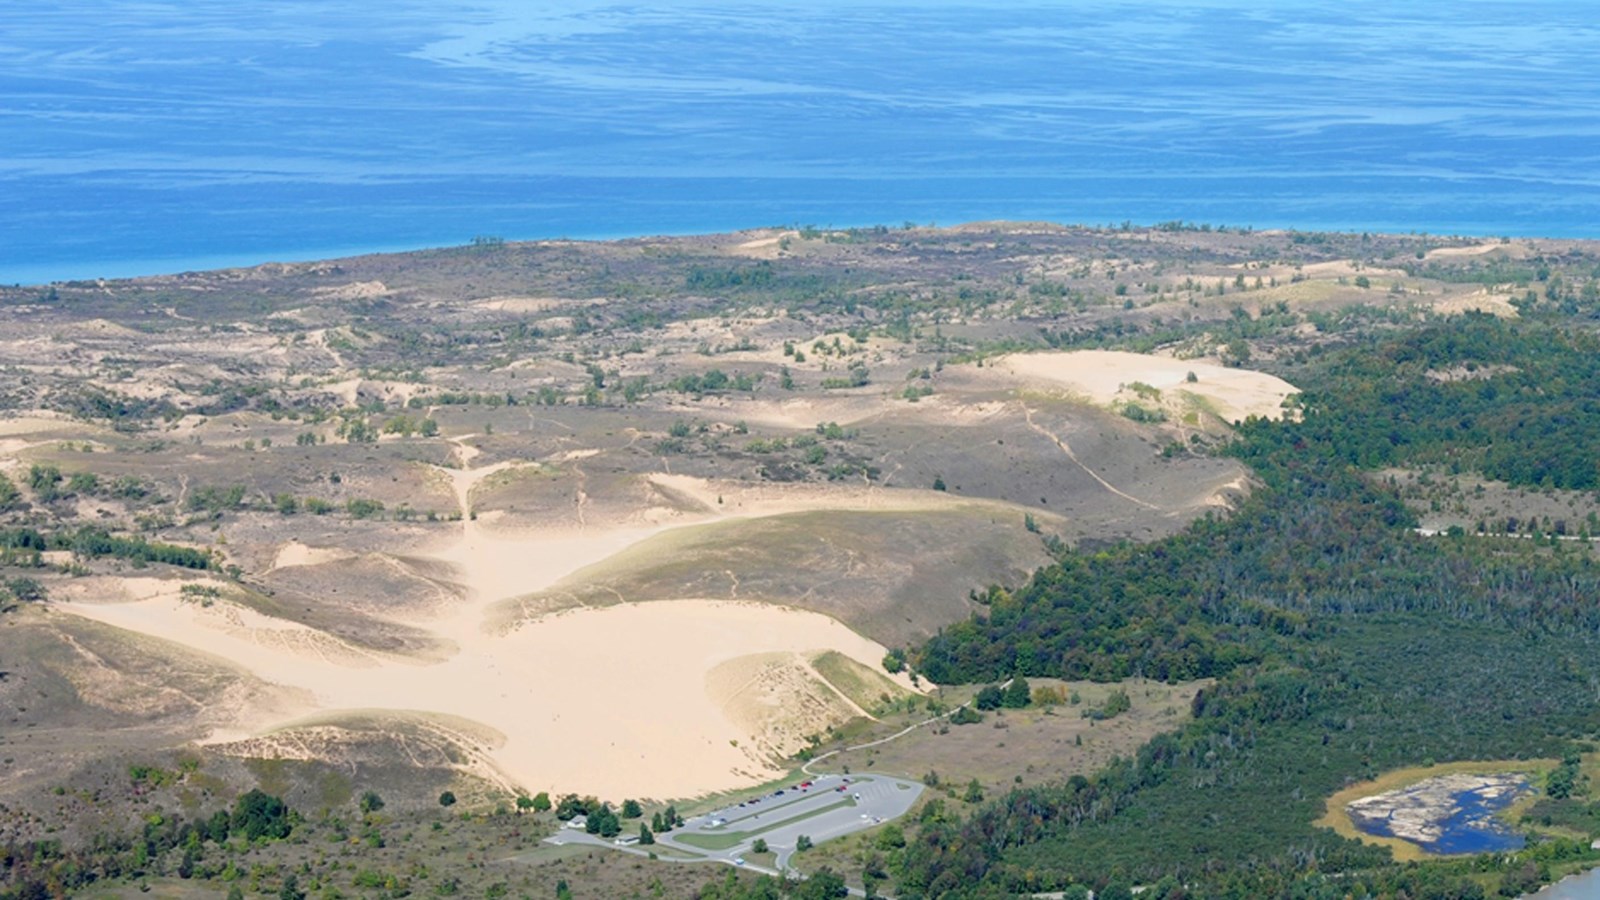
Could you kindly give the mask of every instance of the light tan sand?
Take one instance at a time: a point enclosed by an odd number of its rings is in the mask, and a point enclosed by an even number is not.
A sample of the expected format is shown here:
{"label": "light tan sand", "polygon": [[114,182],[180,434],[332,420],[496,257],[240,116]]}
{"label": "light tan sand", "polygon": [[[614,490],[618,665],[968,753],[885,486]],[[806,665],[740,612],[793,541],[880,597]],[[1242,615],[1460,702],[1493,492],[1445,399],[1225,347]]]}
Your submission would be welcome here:
{"label": "light tan sand", "polygon": [[319,646],[296,642],[306,630],[284,623],[232,622],[227,612],[157,597],[125,604],[61,604],[67,611],[121,628],[166,639],[227,659],[269,682],[307,691],[320,711],[402,710],[453,715],[489,726],[506,737],[489,755],[498,767],[527,790],[594,792],[604,797],[682,797],[759,782],[779,774],[760,749],[783,741],[747,720],[741,727],[718,700],[739,692],[707,679],[721,664],[758,653],[804,653],[831,647],[865,664],[876,665],[885,649],[821,615],[763,605],[700,601],[629,604],[551,617],[501,637],[478,634],[456,656],[438,665],[420,665],[399,659],[347,658]]}
{"label": "light tan sand", "polygon": [[314,548],[296,541],[290,541],[281,547],[275,558],[272,568],[277,569],[301,566],[311,566],[353,558],[355,554],[342,550],[330,548]]}
{"label": "light tan sand", "polygon": [[799,232],[789,230],[769,232],[761,236],[738,243],[731,248],[731,252],[748,257],[769,259],[776,258],[785,239],[797,237]]}
{"label": "light tan sand", "polygon": [[712,515],[696,517],[690,521],[706,521],[711,518],[734,516],[748,518],[774,516],[817,510],[870,510],[874,511],[950,509],[965,506],[984,505],[1021,510],[1006,503],[953,496],[945,492],[904,488],[885,489],[871,484],[850,484],[830,485],[820,490],[813,486],[767,482],[719,481],[678,474],[652,474],[647,479],[654,485],[709,511]]}
{"label": "light tan sand", "polygon": [[[174,580],[103,577],[78,580],[54,608],[212,655],[309,700],[290,714],[265,722],[246,709],[213,736],[220,743],[310,720],[375,710],[459,717],[505,737],[497,746],[480,748],[507,779],[531,790],[592,792],[608,797],[684,797],[753,784],[776,776],[771,752],[792,752],[802,729],[821,730],[827,717],[853,711],[823,684],[818,694],[793,697],[796,710],[771,717],[752,716],[748,692],[728,683],[731,661],[767,654],[807,656],[829,648],[875,668],[887,650],[824,615],[771,606],[690,599],[583,610],[545,618],[504,633],[484,629],[484,613],[497,600],[536,591],[666,529],[726,515],[772,515],[816,506],[817,498],[801,492],[752,492],[716,509],[713,482],[659,475],[669,489],[707,500],[704,514],[684,516],[668,525],[542,531],[497,530],[465,517],[460,538],[431,555],[456,567],[472,596],[459,605],[430,610],[421,625],[457,649],[441,662],[365,651],[303,625],[269,617],[222,599],[209,607],[182,600]],[[464,509],[476,484],[516,462],[473,469],[441,469]],[[338,554],[290,543],[276,556],[278,566],[313,564]],[[836,499],[835,504],[871,506],[885,501],[863,490]],[[470,461],[473,448],[458,442],[459,459]],[[912,495],[899,503],[931,502]]]}
{"label": "light tan sand", "polygon": [[60,435],[64,433],[89,433],[103,430],[77,422],[65,417],[57,418],[51,417],[47,414],[41,415],[36,414],[12,418],[0,418],[0,436],[9,437],[43,434]]}
{"label": "light tan sand", "polygon": [[588,301],[576,301],[550,297],[516,296],[496,296],[473,302],[472,305],[490,311],[526,314],[543,312],[560,307],[565,304],[582,304]]}
{"label": "light tan sand", "polygon": [[1405,277],[1405,272],[1399,269],[1378,267],[1361,264],[1353,260],[1330,260],[1330,261],[1306,264],[1299,269],[1300,274],[1309,279],[1318,280],[1342,278],[1353,279],[1364,275],[1370,279]]}
{"label": "light tan sand", "polygon": [[1433,303],[1434,312],[1445,314],[1456,314],[1472,311],[1482,312],[1502,318],[1516,318],[1520,315],[1511,302],[1513,297],[1508,294],[1491,292],[1486,288],[1473,293],[1441,298]]}
{"label": "light tan sand", "polygon": [[1509,249],[1510,245],[1504,244],[1498,241],[1492,241],[1473,245],[1454,247],[1440,247],[1427,251],[1426,257],[1430,259],[1479,255],[1485,254],[1498,249]]}
{"label": "light tan sand", "polygon": [[[1174,394],[1188,393],[1204,399],[1226,421],[1239,421],[1251,415],[1274,419],[1284,415],[1283,400],[1298,389],[1283,380],[1264,373],[1199,361],[1125,352],[1092,350],[1057,353],[1013,354],[994,361],[994,368],[1037,386],[1052,386],[1081,394],[1093,402],[1108,404],[1118,400],[1135,399],[1126,387],[1137,382]],[[1198,377],[1192,384],[1186,380],[1191,371]]]}
{"label": "light tan sand", "polygon": [[380,281],[375,280],[367,282],[355,282],[342,285],[314,288],[313,293],[326,299],[335,300],[354,300],[371,299],[385,296],[391,291]]}

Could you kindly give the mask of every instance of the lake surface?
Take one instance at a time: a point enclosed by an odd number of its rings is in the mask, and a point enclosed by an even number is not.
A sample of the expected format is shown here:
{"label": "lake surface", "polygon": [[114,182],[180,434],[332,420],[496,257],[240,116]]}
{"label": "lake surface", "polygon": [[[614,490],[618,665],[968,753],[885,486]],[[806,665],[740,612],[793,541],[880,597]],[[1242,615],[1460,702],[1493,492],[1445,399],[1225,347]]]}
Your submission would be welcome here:
{"label": "lake surface", "polygon": [[1526,897],[1530,900],[1597,900],[1600,896],[1600,869],[1594,869],[1579,875],[1573,876]]}
{"label": "lake surface", "polygon": [[464,242],[481,233],[514,238],[680,233],[778,224],[859,225],[1006,218],[1095,223],[1182,220],[1249,226],[1600,237],[1600,26],[1589,2],[1156,0],[1052,3],[844,0],[779,5],[707,0],[622,5],[601,0],[365,0],[339,4],[294,0],[242,4],[169,0],[62,0],[6,7],[0,50],[0,282],[114,275]]}

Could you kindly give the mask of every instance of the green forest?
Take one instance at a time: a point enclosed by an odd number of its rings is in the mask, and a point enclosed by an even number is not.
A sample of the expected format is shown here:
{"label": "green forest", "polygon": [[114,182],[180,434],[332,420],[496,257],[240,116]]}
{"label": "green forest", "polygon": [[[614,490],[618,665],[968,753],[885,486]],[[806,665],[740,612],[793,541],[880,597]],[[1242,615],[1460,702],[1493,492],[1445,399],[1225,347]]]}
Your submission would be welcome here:
{"label": "green forest", "polygon": [[[1553,758],[1595,749],[1586,741],[1600,731],[1599,567],[1587,541],[1562,540],[1555,530],[1518,536],[1417,534],[1414,516],[1375,470],[1387,466],[1431,466],[1447,472],[1475,472],[1528,488],[1592,489],[1596,478],[1595,438],[1600,435],[1600,341],[1556,326],[1473,315],[1310,355],[1292,376],[1302,386],[1300,421],[1247,421],[1226,451],[1252,467],[1260,488],[1232,514],[1209,517],[1169,540],[1084,553],[1069,552],[1017,590],[989,590],[983,611],[907,654],[916,669],[939,683],[992,681],[1015,674],[1109,681],[1135,675],[1174,680],[1216,676],[1218,684],[1195,698],[1192,723],[1091,778],[1010,792],[964,820],[925,815],[916,839],[898,859],[898,896],[994,896],[1086,886],[1119,892],[1124,884],[1154,885],[1144,896],[1436,896],[1515,895],[1562,863],[1597,855],[1582,841],[1538,839],[1520,856],[1396,865],[1385,851],[1313,827],[1326,794],[1387,769],[1460,759]],[[1593,815],[1587,800],[1546,800],[1552,817]]]}

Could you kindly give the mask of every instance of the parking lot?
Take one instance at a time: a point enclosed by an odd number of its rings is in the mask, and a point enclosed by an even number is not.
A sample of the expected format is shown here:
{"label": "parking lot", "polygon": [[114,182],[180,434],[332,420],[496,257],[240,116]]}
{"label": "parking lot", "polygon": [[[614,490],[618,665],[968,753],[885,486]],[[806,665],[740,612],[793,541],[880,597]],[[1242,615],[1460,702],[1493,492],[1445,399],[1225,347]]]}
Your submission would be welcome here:
{"label": "parking lot", "polygon": [[[775,857],[775,870],[782,871],[804,835],[815,845],[904,816],[920,795],[924,786],[917,782],[879,775],[825,775],[797,780],[778,789],[689,818],[680,828],[656,836],[657,844],[698,860],[722,862],[774,871],[746,860],[756,840],[764,840]],[[579,832],[564,830],[548,840],[557,843],[608,843]]]}

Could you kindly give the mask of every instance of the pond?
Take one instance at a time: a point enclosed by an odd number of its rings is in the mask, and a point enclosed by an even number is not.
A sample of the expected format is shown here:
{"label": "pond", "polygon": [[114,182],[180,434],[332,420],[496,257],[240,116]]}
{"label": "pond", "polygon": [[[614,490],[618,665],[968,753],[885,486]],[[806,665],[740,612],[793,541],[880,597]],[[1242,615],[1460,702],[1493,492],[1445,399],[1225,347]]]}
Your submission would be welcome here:
{"label": "pond", "polygon": [[1401,838],[1432,854],[1466,854],[1515,850],[1525,846],[1524,836],[1509,829],[1495,816],[1531,789],[1525,775],[1508,773],[1487,775],[1453,774],[1430,778],[1410,786],[1354,801],[1346,807],[1354,826],[1370,835]]}

